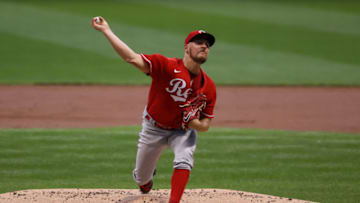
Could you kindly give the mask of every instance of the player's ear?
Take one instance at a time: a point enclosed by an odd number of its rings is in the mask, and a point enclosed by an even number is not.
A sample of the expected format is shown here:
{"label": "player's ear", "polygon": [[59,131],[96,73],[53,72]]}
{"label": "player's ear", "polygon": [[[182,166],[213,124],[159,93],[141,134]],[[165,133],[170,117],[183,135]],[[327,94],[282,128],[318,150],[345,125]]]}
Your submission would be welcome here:
{"label": "player's ear", "polygon": [[187,52],[188,54],[189,44],[184,44],[184,48],[186,54]]}

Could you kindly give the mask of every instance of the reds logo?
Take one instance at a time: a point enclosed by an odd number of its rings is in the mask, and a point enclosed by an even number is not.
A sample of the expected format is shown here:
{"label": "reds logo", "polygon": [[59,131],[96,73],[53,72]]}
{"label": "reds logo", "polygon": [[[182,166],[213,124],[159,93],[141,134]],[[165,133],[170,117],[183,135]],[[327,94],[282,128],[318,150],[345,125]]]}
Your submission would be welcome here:
{"label": "reds logo", "polygon": [[173,98],[175,102],[179,101],[184,102],[186,101],[186,99],[193,89],[189,88],[185,90],[183,89],[186,87],[186,83],[183,79],[177,78],[170,80],[170,88],[165,88],[167,92],[169,92],[171,97]]}

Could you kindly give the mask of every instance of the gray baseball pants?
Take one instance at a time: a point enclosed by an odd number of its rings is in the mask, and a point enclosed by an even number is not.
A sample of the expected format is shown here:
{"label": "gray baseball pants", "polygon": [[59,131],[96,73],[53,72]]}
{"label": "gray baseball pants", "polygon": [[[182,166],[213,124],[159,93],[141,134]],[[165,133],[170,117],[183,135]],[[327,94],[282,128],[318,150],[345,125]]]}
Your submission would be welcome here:
{"label": "gray baseball pants", "polygon": [[156,165],[163,151],[169,146],[173,152],[175,156],[173,162],[173,169],[185,169],[190,170],[193,168],[194,160],[193,156],[196,148],[196,140],[197,134],[196,130],[191,129],[186,131],[187,130],[166,130],[153,126],[154,119],[149,121],[144,116],[148,114],[145,110],[144,113],[141,132],[139,133],[138,148],[136,158],[136,165],[133,174],[135,182],[139,185],[143,185],[149,182],[153,177],[153,173],[156,167]]}

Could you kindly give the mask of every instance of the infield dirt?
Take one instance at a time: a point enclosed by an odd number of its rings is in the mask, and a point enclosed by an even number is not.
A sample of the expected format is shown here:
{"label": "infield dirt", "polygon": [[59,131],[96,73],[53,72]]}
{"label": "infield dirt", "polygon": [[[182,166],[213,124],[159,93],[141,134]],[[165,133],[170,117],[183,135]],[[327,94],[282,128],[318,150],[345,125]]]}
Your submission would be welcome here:
{"label": "infield dirt", "polygon": [[[253,128],[290,130],[339,132],[360,133],[360,88],[324,87],[217,87],[217,102],[215,110],[216,118],[212,121],[212,126],[221,127]],[[80,128],[107,127],[123,125],[140,125],[142,113],[146,104],[149,86],[0,86],[0,128]]]}

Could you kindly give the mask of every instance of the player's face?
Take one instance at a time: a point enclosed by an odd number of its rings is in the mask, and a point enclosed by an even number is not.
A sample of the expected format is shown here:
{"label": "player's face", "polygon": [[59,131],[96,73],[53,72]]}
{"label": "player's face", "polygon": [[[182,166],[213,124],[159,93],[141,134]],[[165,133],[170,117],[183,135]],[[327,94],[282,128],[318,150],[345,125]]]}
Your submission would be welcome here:
{"label": "player's face", "polygon": [[189,48],[188,53],[191,59],[197,63],[202,64],[206,62],[208,56],[209,50],[209,44],[207,40],[202,38],[201,38],[193,40],[190,44],[189,42]]}

